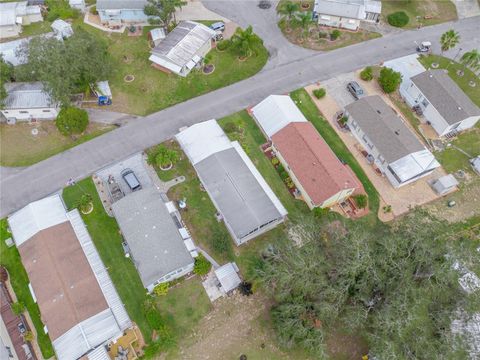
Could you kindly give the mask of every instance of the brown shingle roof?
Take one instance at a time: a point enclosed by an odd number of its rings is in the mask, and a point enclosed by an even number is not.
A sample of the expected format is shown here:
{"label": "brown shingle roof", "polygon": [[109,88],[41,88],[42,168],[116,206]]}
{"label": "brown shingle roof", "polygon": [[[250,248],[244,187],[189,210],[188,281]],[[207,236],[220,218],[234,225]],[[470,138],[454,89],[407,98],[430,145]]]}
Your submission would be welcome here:
{"label": "brown shingle roof", "polygon": [[70,222],[65,222],[40,231],[27,241],[20,245],[18,249],[32,286],[41,312],[43,322],[47,326],[50,337],[53,341],[80,322],[108,308],[107,303],[73,229]]}
{"label": "brown shingle roof", "polygon": [[319,205],[340,191],[346,189],[358,189],[361,185],[359,181],[348,166],[343,165],[310,122],[299,122],[295,123],[291,123],[272,136],[272,141],[275,147],[286,161],[308,195],[316,205]]}

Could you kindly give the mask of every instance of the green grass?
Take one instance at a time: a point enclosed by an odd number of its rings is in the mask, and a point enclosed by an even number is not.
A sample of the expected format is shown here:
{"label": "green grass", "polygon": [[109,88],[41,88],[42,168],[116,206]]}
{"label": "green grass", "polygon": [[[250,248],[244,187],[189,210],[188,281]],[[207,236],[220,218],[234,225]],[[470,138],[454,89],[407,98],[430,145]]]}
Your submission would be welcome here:
{"label": "green grass", "polygon": [[[421,24],[423,27],[457,19],[457,15],[456,8],[452,1],[446,0],[390,0],[388,1],[382,1],[382,13],[383,21],[387,22],[386,18],[389,14],[400,11],[404,11],[409,17],[409,22],[403,29],[414,28]],[[424,16],[431,17],[431,19],[425,19]],[[417,22],[417,16],[420,16],[419,20]]]}
{"label": "green grass", "polygon": [[109,274],[130,317],[139,327],[143,334],[146,342],[150,342],[152,330],[145,318],[143,311],[143,304],[146,298],[146,291],[142,284],[137,271],[132,261],[124,256],[124,252],[122,246],[122,238],[116,220],[108,216],[103,207],[92,179],[88,178],[77,183],[76,185],[65,188],[63,192],[63,198],[68,208],[70,209],[74,208],[78,201],[85,192],[89,194],[93,197],[94,210],[88,215],[81,215],[84,221],[103,262],[108,270]]}
{"label": "green grass", "polygon": [[0,165],[14,167],[29,166],[69,149],[80,144],[88,141],[113,129],[114,126],[91,123],[85,133],[79,137],[75,137],[64,136],[58,132],[53,122],[46,121],[38,124],[36,127],[40,132],[35,136],[31,134],[32,126],[27,123],[21,123],[14,125],[0,124]]}
{"label": "green grass", "polygon": [[291,93],[290,95],[307,119],[312,122],[315,127],[320,134],[337,156],[339,158],[348,164],[362,183],[369,199],[369,207],[375,217],[379,207],[379,196],[375,188],[366,175],[361,167],[337,134],[327,121],[323,118],[308,94],[304,89],[300,89]]}
{"label": "green grass", "polygon": [[[212,305],[202,285],[200,277],[195,277],[183,281],[175,287],[169,290],[167,295],[158,297],[155,302],[158,309],[161,313],[166,323],[171,330],[174,338],[176,342],[187,337],[200,320],[212,309]],[[168,353],[168,358],[179,358],[175,348]]]}
{"label": "green grass", "polygon": [[31,318],[36,330],[37,334],[36,340],[41,350],[43,357],[47,359],[55,355],[49,336],[43,332],[44,325],[42,322],[40,312],[38,305],[34,302],[28,287],[29,281],[28,276],[21,262],[20,255],[16,247],[8,248],[4,241],[11,236],[7,229],[7,222],[5,218],[0,221],[0,264],[8,270],[10,277],[10,281],[19,302],[24,304]]}
{"label": "green grass", "polygon": [[[210,64],[215,65],[215,71],[208,75],[196,70],[192,71],[186,78],[173,74],[167,74],[152,67],[149,60],[150,50],[147,35],[151,27],[145,27],[143,35],[139,37],[130,37],[126,34],[108,34],[77,21],[75,26],[83,28],[99,37],[106,39],[109,45],[109,50],[114,60],[112,74],[109,79],[113,94],[113,103],[111,110],[142,115],[148,114],[211,91],[228,85],[249,77],[261,70],[268,59],[268,52],[262,45],[257,49],[258,55],[253,55],[245,61],[239,61],[238,56],[231,51],[218,52],[214,49],[208,53],[211,58]],[[129,83],[124,82],[125,75],[135,75],[135,80]]]}
{"label": "green grass", "polygon": [[[180,154],[180,159],[170,171],[162,171],[156,166],[154,166],[160,179],[164,181],[170,180],[178,176],[185,176],[185,182],[176,185],[168,191],[168,196],[171,200],[176,201],[186,199],[187,209],[182,211],[181,215],[183,220],[192,234],[193,239],[197,243],[214,257],[219,262],[225,262],[233,258],[233,242],[223,222],[218,222],[215,216],[216,210],[207,192],[201,190],[200,182],[194,169],[190,162],[177,143],[173,141],[168,141],[163,144],[167,147],[176,151]],[[215,242],[217,238],[222,238],[226,247],[222,250],[215,246]],[[147,152],[152,151],[152,149],[148,149]]]}
{"label": "green grass", "polygon": [[480,155],[480,123],[475,128],[459,135],[452,143],[453,146],[448,148],[441,152],[436,152],[435,154],[438,160],[449,174],[458,170],[463,170],[472,173],[474,172],[468,160],[470,159],[466,155],[455,148],[456,146],[474,157]]}
{"label": "green grass", "polygon": [[[448,74],[475,104],[480,107],[480,81],[479,77],[474,74],[471,70],[465,67],[461,64],[445,57],[438,55],[430,55],[426,56],[420,56],[419,59],[423,66],[430,70],[432,63],[438,63],[440,69],[448,69]],[[476,87],[471,87],[468,83],[472,80],[476,82]],[[464,71],[464,75],[462,76],[457,75],[457,70],[461,70]]]}

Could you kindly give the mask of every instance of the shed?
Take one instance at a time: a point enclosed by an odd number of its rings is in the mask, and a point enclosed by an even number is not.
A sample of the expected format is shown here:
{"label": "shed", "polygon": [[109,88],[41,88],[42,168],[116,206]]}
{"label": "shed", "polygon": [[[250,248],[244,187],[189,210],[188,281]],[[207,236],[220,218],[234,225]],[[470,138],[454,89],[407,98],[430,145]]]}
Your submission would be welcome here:
{"label": "shed", "polygon": [[69,0],[69,3],[70,7],[81,11],[82,12],[84,12],[86,8],[85,1],[83,0]]}
{"label": "shed", "polygon": [[478,156],[470,160],[470,163],[475,172],[480,175],[480,156]]}
{"label": "shed", "polygon": [[148,35],[149,40],[152,41],[155,46],[158,46],[162,40],[166,38],[165,29],[163,28],[155,28],[150,31]]}
{"label": "shed", "polygon": [[96,87],[95,90],[97,97],[100,96],[106,96],[111,99],[112,99],[112,94],[111,90],[109,86],[109,82],[107,81],[100,81],[96,83]]}
{"label": "shed", "polygon": [[455,177],[451,174],[450,174],[435,180],[431,185],[437,194],[442,195],[447,193],[454,189],[459,184]]}
{"label": "shed", "polygon": [[239,270],[237,266],[233,261],[222,266],[214,271],[217,278],[220,283],[221,289],[226,293],[228,293],[236,288],[241,284],[241,280],[238,274]]}
{"label": "shed", "polygon": [[71,24],[61,19],[56,19],[51,25],[52,28],[55,34],[55,35],[59,40],[67,38],[73,35],[73,30]]}

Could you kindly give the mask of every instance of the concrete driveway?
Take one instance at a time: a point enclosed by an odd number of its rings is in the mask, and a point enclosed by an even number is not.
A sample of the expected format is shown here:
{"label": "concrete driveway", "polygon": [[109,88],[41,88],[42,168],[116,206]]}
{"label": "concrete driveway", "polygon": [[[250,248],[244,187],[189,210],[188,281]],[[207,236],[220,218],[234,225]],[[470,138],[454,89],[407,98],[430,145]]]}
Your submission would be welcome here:
{"label": "concrete driveway", "polygon": [[454,0],[454,3],[456,7],[458,16],[460,20],[461,19],[480,15],[480,7],[478,1],[479,0]]}
{"label": "concrete driveway", "polygon": [[352,81],[357,81],[357,78],[353,72],[347,73],[338,75],[321,83],[321,87],[325,88],[328,94],[334,99],[335,99],[339,107],[342,109],[347,105],[354,102],[356,100],[351,93],[347,89],[347,84]]}

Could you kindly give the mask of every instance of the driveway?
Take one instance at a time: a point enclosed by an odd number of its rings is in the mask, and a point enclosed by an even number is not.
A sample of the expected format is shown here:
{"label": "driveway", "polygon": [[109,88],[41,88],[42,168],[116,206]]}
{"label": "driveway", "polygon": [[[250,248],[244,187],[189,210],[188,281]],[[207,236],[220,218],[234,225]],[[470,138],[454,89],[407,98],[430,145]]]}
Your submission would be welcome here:
{"label": "driveway", "polygon": [[480,6],[478,2],[478,0],[454,0],[454,3],[456,7],[458,16],[460,20],[461,19],[480,15]]}
{"label": "driveway", "polygon": [[126,125],[36,164],[1,179],[0,188],[1,218],[27,204],[57,191],[65,185],[69,178],[81,179],[112,163],[117,162],[172,137],[179,128],[214,118],[220,118],[249,107],[256,104],[271,94],[284,94],[317,81],[323,81],[339,74],[350,72],[363,67],[410,54],[415,41],[428,38],[435,44],[435,51],[439,53],[438,42],[440,34],[452,27],[461,34],[463,49],[480,46],[480,18],[470,18],[451,23],[447,23],[392,35],[376,39],[333,51],[306,57],[265,69],[253,77],[184,102],[145,117],[138,121],[130,121]]}

